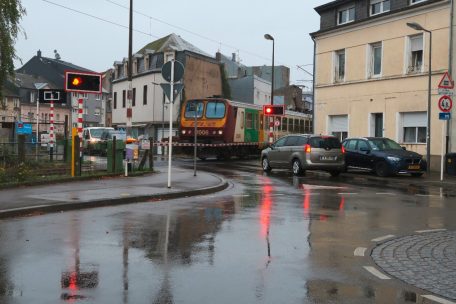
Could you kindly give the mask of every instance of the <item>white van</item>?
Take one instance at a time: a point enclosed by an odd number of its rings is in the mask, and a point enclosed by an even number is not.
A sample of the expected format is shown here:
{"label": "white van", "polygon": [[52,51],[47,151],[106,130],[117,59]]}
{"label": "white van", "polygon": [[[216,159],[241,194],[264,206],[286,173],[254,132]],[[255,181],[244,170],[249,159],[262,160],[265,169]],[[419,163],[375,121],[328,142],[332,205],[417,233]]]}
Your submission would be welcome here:
{"label": "white van", "polygon": [[83,129],[83,135],[82,133],[83,143],[83,149],[84,153],[89,154],[95,153],[99,154],[103,151],[102,150],[100,146],[100,140],[102,133],[106,130],[114,130],[114,128],[110,127],[88,127]]}

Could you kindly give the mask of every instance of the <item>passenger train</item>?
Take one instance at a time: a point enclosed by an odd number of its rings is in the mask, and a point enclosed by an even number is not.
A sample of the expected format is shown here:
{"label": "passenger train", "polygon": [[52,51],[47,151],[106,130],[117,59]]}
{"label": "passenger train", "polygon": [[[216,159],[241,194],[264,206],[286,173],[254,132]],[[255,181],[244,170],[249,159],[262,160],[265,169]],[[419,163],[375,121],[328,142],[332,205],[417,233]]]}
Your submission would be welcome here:
{"label": "passenger train", "polygon": [[[270,124],[268,116],[263,115],[263,107],[259,105],[244,103],[221,98],[207,98],[203,99],[193,99],[185,101],[182,106],[180,116],[180,128],[179,141],[183,143],[194,143],[195,119],[197,127],[198,158],[204,159],[210,156],[215,156],[220,159],[225,159],[235,156],[241,158],[251,155],[259,155],[260,151],[268,145],[269,128]],[[289,133],[311,133],[311,115],[287,110],[283,116],[274,116],[274,137],[277,138]],[[185,147],[184,152],[193,154],[193,147]]]}

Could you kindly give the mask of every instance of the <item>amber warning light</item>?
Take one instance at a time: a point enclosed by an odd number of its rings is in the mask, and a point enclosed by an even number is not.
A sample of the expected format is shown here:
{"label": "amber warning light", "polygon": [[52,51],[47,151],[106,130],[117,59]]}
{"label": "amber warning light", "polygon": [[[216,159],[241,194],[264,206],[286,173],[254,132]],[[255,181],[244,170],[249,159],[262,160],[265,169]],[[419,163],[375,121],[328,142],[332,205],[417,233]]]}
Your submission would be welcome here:
{"label": "amber warning light", "polygon": [[94,73],[72,72],[65,72],[65,91],[69,92],[92,93],[97,94],[101,94],[101,74]]}

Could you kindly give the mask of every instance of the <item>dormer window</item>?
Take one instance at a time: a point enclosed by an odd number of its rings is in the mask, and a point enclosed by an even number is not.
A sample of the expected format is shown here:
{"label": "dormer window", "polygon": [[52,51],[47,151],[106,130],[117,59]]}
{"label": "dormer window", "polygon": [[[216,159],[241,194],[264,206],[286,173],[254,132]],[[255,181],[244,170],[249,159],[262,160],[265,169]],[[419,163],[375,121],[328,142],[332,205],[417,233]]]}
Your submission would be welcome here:
{"label": "dormer window", "polygon": [[370,9],[370,14],[371,16],[379,14],[390,11],[390,0],[371,0]]}
{"label": "dormer window", "polygon": [[339,25],[351,22],[353,22],[355,18],[355,7],[353,6],[351,7],[346,7],[338,11],[338,17],[337,24]]}

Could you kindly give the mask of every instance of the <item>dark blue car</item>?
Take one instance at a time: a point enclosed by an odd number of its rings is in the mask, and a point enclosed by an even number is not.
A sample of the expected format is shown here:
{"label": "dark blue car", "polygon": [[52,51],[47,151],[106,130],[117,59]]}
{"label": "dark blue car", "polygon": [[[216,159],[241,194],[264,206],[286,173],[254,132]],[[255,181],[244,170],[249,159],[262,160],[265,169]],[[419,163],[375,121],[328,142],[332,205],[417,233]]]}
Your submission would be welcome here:
{"label": "dark blue car", "polygon": [[347,138],[342,143],[346,151],[345,158],[347,169],[359,169],[373,172],[382,177],[399,174],[410,174],[416,177],[423,175],[427,168],[426,160],[418,153],[406,150],[393,140],[387,138],[373,137],[365,137],[361,138]]}

